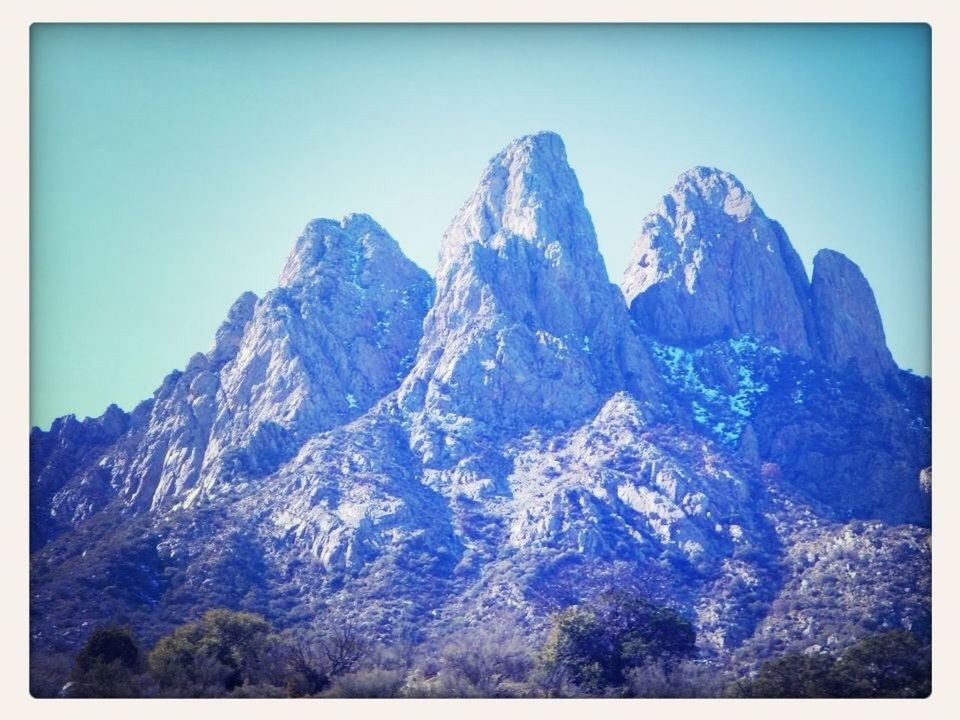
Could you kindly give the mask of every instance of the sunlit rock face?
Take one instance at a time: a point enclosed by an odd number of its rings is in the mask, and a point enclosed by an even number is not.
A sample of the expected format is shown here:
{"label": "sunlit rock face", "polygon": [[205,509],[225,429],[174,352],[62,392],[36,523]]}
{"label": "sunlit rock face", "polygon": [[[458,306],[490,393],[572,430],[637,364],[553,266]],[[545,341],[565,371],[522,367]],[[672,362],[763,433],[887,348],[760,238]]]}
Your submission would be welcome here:
{"label": "sunlit rock face", "polygon": [[[278,468],[311,434],[355,418],[399,384],[414,357],[434,288],[431,278],[403,255],[396,241],[368,215],[350,215],[342,221],[316,220],[308,225],[285,264],[278,287],[259,299],[252,293],[244,293],[231,308],[209,352],[194,355],[183,370],[170,373],[150,399],[135,410],[112,446],[77,456],[42,451],[52,443],[38,430],[32,473],[45,488],[54,482],[45,477],[61,478],[52,494],[52,511],[79,521],[118,496],[130,511],[188,505],[202,493],[216,492],[223,482],[239,476],[261,476]],[[49,431],[63,436],[60,424]]]}
{"label": "sunlit rock face", "polygon": [[765,215],[753,197],[733,175],[712,168],[696,167],[682,174],[672,189],[664,196],[656,209],[644,219],[622,285],[633,319],[642,329],[659,339],[672,344],[697,344],[747,335],[803,358],[815,357],[816,350],[807,279],[803,265],[782,227]]}
{"label": "sunlit rock face", "polygon": [[596,410],[613,391],[627,388],[656,404],[659,386],[645,349],[632,330],[619,290],[610,283],[576,176],[568,164],[563,143],[557,134],[546,132],[517,139],[490,161],[477,187],[443,235],[435,302],[424,323],[424,336],[416,364],[400,390],[400,407],[416,417],[417,443],[427,457],[437,457],[475,436],[520,432],[535,425],[559,428]]}
{"label": "sunlit rock face", "polygon": [[367,215],[350,215],[342,221],[316,220],[308,225],[285,264],[278,288],[267,293],[255,307],[250,324],[239,343],[236,358],[223,368],[205,468],[213,480],[222,472],[263,474],[274,470],[312,434],[357,417],[381,397],[398,386],[412,362],[420,338],[423,319],[432,298],[433,284],[429,276],[404,256],[395,240]]}

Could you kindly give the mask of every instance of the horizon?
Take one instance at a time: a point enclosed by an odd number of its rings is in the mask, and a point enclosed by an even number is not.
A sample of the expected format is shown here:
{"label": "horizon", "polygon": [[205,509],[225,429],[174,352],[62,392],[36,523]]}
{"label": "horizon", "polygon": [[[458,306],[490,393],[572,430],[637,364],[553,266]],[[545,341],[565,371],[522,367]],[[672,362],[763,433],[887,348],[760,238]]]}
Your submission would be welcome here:
{"label": "horizon", "polygon": [[[107,26],[33,25],[31,40],[31,425],[45,428],[63,414],[97,417],[112,402],[129,411],[195,352],[206,349],[232,302],[246,289],[261,295],[273,286],[300,231],[312,218],[368,213],[395,238],[406,255],[433,276],[442,233],[478,180],[487,160],[516,137],[548,129],[561,136],[584,193],[610,281],[618,285],[643,218],[684,171],[700,164],[735,174],[769,218],[782,222],[810,277],[812,256],[823,247],[841,251],[861,267],[878,300],[888,344],[899,366],[930,375],[929,27],[923,26],[562,26],[281,26]],[[663,118],[644,116],[647,132],[638,134],[628,122],[643,109],[616,92],[632,80],[669,95],[677,108]],[[600,101],[586,119],[568,109],[570,88],[552,70],[558,53],[581,57],[579,98]],[[518,111],[516,120],[472,111],[458,72],[499,93],[504,107]],[[718,92],[715,81],[721,59],[766,91],[762,98]],[[341,90],[345,109],[302,97],[307,78],[316,77]],[[549,84],[504,87],[498,78],[532,48],[526,69]],[[685,118],[705,95],[733,129],[705,127],[701,117]],[[381,110],[377,92],[398,97],[397,119],[355,113]],[[680,71],[681,82],[658,84],[640,72],[648,67]],[[708,47],[668,42],[678,33],[711,41]],[[309,110],[332,115],[321,138]],[[658,132],[689,141],[690,148],[655,142]],[[327,71],[324,62],[345,57],[347,70]],[[694,102],[683,91],[683,81],[696,87]],[[783,94],[784,78],[794,79],[793,94]],[[333,157],[318,173],[313,161]],[[870,114],[869,128],[851,125]],[[422,81],[422,93],[401,90]],[[766,132],[736,125],[753,121]],[[236,42],[257,33],[253,46]],[[410,95],[443,117],[437,120]],[[803,145],[818,137],[827,147]]]}

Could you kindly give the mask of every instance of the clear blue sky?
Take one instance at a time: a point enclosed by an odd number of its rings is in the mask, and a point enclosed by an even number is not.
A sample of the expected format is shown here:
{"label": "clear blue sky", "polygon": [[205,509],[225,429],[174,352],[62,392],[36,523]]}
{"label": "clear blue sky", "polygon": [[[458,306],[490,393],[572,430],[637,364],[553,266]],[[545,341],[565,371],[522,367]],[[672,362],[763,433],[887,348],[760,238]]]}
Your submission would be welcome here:
{"label": "clear blue sky", "polygon": [[58,414],[99,415],[110,401],[130,409],[194,352],[206,349],[231,302],[245,289],[262,293],[274,286],[285,256],[308,219],[363,211],[379,220],[418,264],[433,272],[442,231],[474,186],[487,160],[513,137],[545,128],[562,134],[594,220],[611,279],[619,282],[640,223],[683,169],[710,164],[737,174],[769,216],[781,221],[808,267],[819,247],[838,248],[860,265],[877,294],[892,352],[901,366],[929,374],[930,35],[927,26],[110,26],[34,25],[32,30],[31,249],[31,423],[46,427]]}

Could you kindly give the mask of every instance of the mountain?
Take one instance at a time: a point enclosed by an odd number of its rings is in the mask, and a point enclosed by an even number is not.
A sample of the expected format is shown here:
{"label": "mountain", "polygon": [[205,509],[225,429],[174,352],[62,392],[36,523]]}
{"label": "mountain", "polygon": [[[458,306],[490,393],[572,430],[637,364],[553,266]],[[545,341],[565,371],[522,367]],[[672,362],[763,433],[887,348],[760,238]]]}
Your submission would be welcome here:
{"label": "mountain", "polygon": [[564,145],[558,135],[547,132],[518,139],[491,160],[474,191],[443,236],[437,273],[437,296],[424,324],[424,337],[415,366],[400,388],[399,401],[405,411],[415,415],[415,443],[428,458],[450,456],[473,437],[515,435],[536,426],[559,429],[596,411],[612,392],[627,388],[644,400],[649,412],[657,409],[660,389],[648,352],[632,330],[618,288],[609,282],[591,219],[574,172],[567,163]]}
{"label": "mountain", "polygon": [[443,236],[435,282],[403,256],[396,242],[367,215],[311,222],[296,244],[275,288],[260,299],[246,293],[232,307],[209,352],[196,355],[130,414],[113,406],[99,419],[64,418],[31,433],[31,638],[36,651],[75,649],[89,624],[122,617],[147,642],[208,607],[225,606],[261,612],[280,628],[303,628],[320,618],[360,626],[373,637],[433,639],[506,618],[533,638],[541,634],[550,613],[612,587],[635,590],[693,620],[703,655],[725,660],[748,650],[761,657],[788,648],[839,647],[874,629],[929,624],[930,381],[895,367],[872,292],[856,265],[832,250],[818,254],[811,281],[784,231],[730,173],[699,167],[684,173],[643,225],[621,288],[610,284],[582,192],[559,135],[545,132],[518,138],[493,158]]}
{"label": "mountain", "polygon": [[820,251],[814,258],[811,294],[821,357],[828,366],[840,370],[850,365],[867,379],[878,379],[896,370],[896,365],[886,343],[880,314],[871,288],[857,265],[840,253],[826,249]]}
{"label": "mountain", "polygon": [[267,474],[289,458],[309,435],[355,418],[398,384],[412,362],[434,286],[430,277],[405,257],[394,239],[367,215],[350,215],[341,222],[317,219],[308,225],[285,264],[278,287],[260,299],[246,292],[233,304],[209,351],[192,356],[184,370],[171,372],[150,399],[140,404],[128,417],[113,405],[101,419],[79,423],[71,417],[56,421],[47,434],[34,428],[31,443],[34,545],[92,515],[116,498],[126,511],[157,510],[188,506],[203,494],[216,493],[221,484],[239,476]]}
{"label": "mountain", "polygon": [[703,344],[709,341],[747,336],[806,360],[819,356],[807,278],[801,260],[780,224],[767,218],[751,195],[733,175],[712,168],[698,167],[682,174],[668,194],[664,195],[657,209],[645,218],[623,281],[623,292],[635,322],[649,334],[665,342],[675,344]]}
{"label": "mountain", "polygon": [[835,518],[880,518],[892,522],[930,523],[929,495],[917,479],[930,454],[930,382],[898,369],[887,346],[880,315],[873,292],[857,265],[836,250],[823,249],[815,256],[811,281],[781,224],[765,216],[752,194],[730,173],[700,166],[685,173],[644,220],[623,280],[623,292],[636,325],[653,340],[662,376],[691,407],[695,426],[731,448],[777,465],[782,481]]}

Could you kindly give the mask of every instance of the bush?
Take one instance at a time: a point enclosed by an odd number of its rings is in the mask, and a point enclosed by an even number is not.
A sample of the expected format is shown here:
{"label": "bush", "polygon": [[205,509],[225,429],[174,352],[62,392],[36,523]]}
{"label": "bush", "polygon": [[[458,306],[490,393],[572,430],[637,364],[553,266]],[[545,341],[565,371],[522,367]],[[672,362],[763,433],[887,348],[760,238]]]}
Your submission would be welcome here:
{"label": "bush", "polygon": [[921,646],[909,632],[898,630],[869,636],[846,649],[838,659],[826,654],[806,655],[792,653],[764,664],[756,678],[748,681],[739,681],[728,688],[728,694],[736,696],[771,698],[892,698],[927,697],[930,692],[930,667],[928,649]]}
{"label": "bush", "polygon": [[495,697],[507,694],[516,695],[518,685],[525,681],[534,663],[534,659],[523,639],[518,635],[503,628],[497,628],[490,632],[476,631],[466,633],[447,643],[441,653],[441,674],[448,697]]}
{"label": "bush", "polygon": [[611,592],[600,596],[587,606],[573,606],[553,616],[549,635],[540,655],[541,665],[539,679],[549,692],[600,695],[625,683],[624,670],[658,662],[668,671],[683,658],[695,652],[695,635],[692,625],[672,610],[654,606],[638,596],[623,592]]}
{"label": "bush", "polygon": [[71,696],[97,698],[138,697],[141,693],[141,683],[139,679],[143,664],[141,651],[128,628],[113,625],[96,630],[77,655],[70,676],[71,684],[68,691]]}
{"label": "bush", "polygon": [[658,663],[650,663],[643,666],[628,669],[625,673],[629,695],[633,697],[646,698],[710,698],[722,696],[725,685],[723,677],[717,668],[692,662],[684,662],[672,667],[667,667]]}
{"label": "bush", "polygon": [[393,698],[400,697],[400,691],[404,684],[404,674],[396,670],[387,670],[379,668],[373,668],[344,674],[336,679],[333,685],[323,696],[334,698]]}
{"label": "bush", "polygon": [[208,611],[201,620],[181,626],[159,641],[149,656],[149,669],[163,691],[177,695],[204,696],[216,695],[231,691],[244,684],[258,684],[271,681],[277,666],[277,657],[282,649],[268,622],[258,615],[221,609]]}
{"label": "bush", "polygon": [[765,663],[755,679],[748,681],[738,681],[728,689],[727,695],[740,697],[759,698],[822,698],[837,697],[833,673],[834,660],[831,656],[818,654],[810,655],[790,653],[775,660]]}
{"label": "bush", "polygon": [[931,689],[931,668],[928,648],[923,648],[912,634],[902,629],[870,636],[860,641],[843,652],[836,664],[840,696],[862,698],[920,698],[929,696]]}

